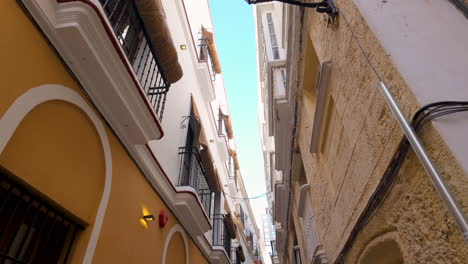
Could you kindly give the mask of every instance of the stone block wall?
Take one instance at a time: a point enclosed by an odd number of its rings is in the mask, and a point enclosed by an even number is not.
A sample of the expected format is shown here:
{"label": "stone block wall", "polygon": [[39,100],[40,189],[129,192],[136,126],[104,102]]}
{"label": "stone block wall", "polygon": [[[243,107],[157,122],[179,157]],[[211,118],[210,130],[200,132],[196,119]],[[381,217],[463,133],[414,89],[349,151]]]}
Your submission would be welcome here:
{"label": "stone block wall", "polygon": [[[298,99],[299,105],[299,121],[298,142],[308,182],[311,186],[310,190],[312,205],[317,216],[317,226],[320,239],[331,263],[337,259],[352,230],[363,211],[395,152],[403,134],[377,87],[379,79],[367,62],[358,44],[353,38],[347,24],[352,28],[359,42],[375,68],[399,102],[408,118],[420,107],[412,92],[352,1],[346,0],[335,0],[341,12],[337,20],[329,24],[323,15],[310,11],[306,11],[304,37],[310,37],[320,62],[328,58],[333,62],[328,85],[329,95],[325,137],[322,138],[322,151],[316,155],[309,152],[311,139],[314,109],[308,107],[307,97],[301,94],[299,83]],[[382,207],[380,211],[383,219],[395,215],[390,206],[401,206],[399,210],[406,215],[407,221],[396,220],[387,225],[388,229],[404,233],[407,240],[403,245],[412,245],[411,241],[420,230],[404,225],[414,219],[419,219],[419,228],[446,224],[448,232],[456,233],[457,239],[446,241],[442,239],[435,240],[443,248],[463,246],[459,242],[451,243],[460,238],[462,234],[454,231],[455,227],[450,217],[446,218],[446,212],[423,170],[409,171],[409,175],[419,175],[420,181],[410,182],[424,186],[426,195],[433,197],[433,203],[426,204],[426,200],[414,197],[412,201],[420,212],[405,212],[405,199],[396,195],[393,202],[388,202],[390,207]],[[449,182],[458,196],[462,198],[463,207],[468,209],[468,198],[463,193],[464,187],[460,187],[466,177],[454,158],[445,162],[451,172]],[[449,152],[435,129],[425,141],[436,141],[441,143],[439,147]],[[423,237],[419,241],[420,251],[435,249],[427,246],[428,241]],[[420,167],[418,161],[413,158],[408,161],[409,166]],[[440,211],[439,215],[433,215],[433,221],[424,218],[433,211]],[[407,191],[421,192],[418,185],[411,185]],[[356,263],[357,249],[353,249],[353,260],[345,263]],[[368,239],[376,234],[369,231]],[[405,247],[403,251],[415,249]],[[430,262],[411,262],[407,263],[430,263]],[[385,232],[381,230],[376,233]]]}

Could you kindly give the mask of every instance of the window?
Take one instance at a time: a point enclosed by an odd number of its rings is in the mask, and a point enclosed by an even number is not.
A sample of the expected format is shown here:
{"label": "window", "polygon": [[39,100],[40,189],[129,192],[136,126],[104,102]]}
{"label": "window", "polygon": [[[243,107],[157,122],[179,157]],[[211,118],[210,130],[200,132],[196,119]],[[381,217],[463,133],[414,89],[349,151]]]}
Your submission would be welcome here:
{"label": "window", "polygon": [[208,46],[207,41],[208,41],[206,36],[204,34],[203,27],[201,27],[201,37],[199,47],[200,45],[200,60],[203,61],[207,61],[209,56]]}
{"label": "window", "polygon": [[297,246],[296,244],[293,248],[293,263],[296,264],[301,264],[300,251],[298,244]]}
{"label": "window", "polygon": [[286,88],[286,74],[284,69],[281,70],[281,75],[282,79],[283,87]]}
{"label": "window", "polygon": [[85,228],[86,224],[23,181],[1,167],[0,169],[0,263],[11,264],[22,263],[68,263],[71,250],[77,234]]}
{"label": "window", "polygon": [[212,159],[204,135],[201,142],[200,135],[202,132],[202,128],[194,102],[192,101],[192,107],[190,113],[190,115],[185,117],[188,122],[185,146],[179,148],[179,177],[177,186],[191,186],[197,193],[201,203],[207,215],[211,216],[211,207],[214,182],[209,183],[209,177],[214,177],[215,171],[212,165]]}
{"label": "window", "polygon": [[276,34],[275,31],[272,17],[272,13],[267,13],[266,15],[267,19],[268,27],[270,38],[271,45],[274,59],[276,60],[279,59],[279,51],[278,47]]}
{"label": "window", "polygon": [[227,131],[226,127],[225,116],[222,111],[221,108],[219,108],[218,113],[218,135],[222,135],[227,136]]}
{"label": "window", "polygon": [[190,155],[193,153],[198,153],[199,147],[199,137],[201,128],[200,124],[195,116],[193,108],[192,107],[189,119],[189,124],[187,129],[187,133],[185,146],[184,150],[186,155],[183,155],[181,167],[181,174],[179,180],[179,186],[189,186],[193,185],[193,176],[196,172],[197,166],[199,162],[197,159],[197,155]]}
{"label": "window", "polygon": [[143,26],[137,15],[137,8],[129,1],[105,1],[101,0],[104,10],[108,16],[110,22],[113,27],[118,40],[131,63],[135,61],[138,50],[139,49],[144,38]]}
{"label": "window", "polygon": [[237,206],[236,204],[236,208],[238,219],[239,220],[242,222],[243,227],[245,227],[245,215],[241,205],[239,203]]}

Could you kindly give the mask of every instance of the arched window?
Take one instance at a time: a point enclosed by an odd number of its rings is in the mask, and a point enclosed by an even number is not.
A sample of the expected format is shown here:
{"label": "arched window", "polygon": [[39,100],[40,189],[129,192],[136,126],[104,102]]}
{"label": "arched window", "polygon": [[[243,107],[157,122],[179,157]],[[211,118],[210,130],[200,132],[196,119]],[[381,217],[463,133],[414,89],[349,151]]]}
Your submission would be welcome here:
{"label": "arched window", "polygon": [[383,264],[404,264],[404,258],[399,245],[396,240],[396,232],[392,232],[379,237],[370,242],[366,248],[363,252],[359,260],[359,264],[372,264],[376,263]]}

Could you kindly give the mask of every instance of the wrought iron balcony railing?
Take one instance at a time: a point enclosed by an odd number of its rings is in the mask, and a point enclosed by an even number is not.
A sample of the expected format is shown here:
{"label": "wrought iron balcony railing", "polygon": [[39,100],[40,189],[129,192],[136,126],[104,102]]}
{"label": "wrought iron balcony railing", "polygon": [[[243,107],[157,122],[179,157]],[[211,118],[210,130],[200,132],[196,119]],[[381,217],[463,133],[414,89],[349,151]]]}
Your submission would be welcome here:
{"label": "wrought iron balcony railing", "polygon": [[240,243],[236,240],[232,240],[231,243],[230,256],[231,264],[240,264],[242,263],[239,257],[236,249],[238,248],[239,244]]}
{"label": "wrought iron balcony railing", "polygon": [[225,250],[226,254],[231,258],[231,239],[228,234],[228,231],[226,225],[225,219],[223,214],[214,214],[213,219],[213,246],[222,246]]}
{"label": "wrought iron balcony railing", "polygon": [[218,111],[218,130],[218,135],[223,136],[223,135],[226,136],[228,135],[226,127],[226,123],[225,120],[224,115],[221,110],[220,108]]}
{"label": "wrought iron balcony railing", "polygon": [[214,61],[212,60],[212,56],[210,51],[208,47],[208,41],[209,40],[201,38],[203,39],[200,39],[200,61],[204,61],[207,63],[209,70],[211,80],[213,83],[216,79],[216,74],[215,70]]}
{"label": "wrought iron balcony railing", "polygon": [[167,93],[171,84],[165,80],[164,74],[157,60],[142,20],[136,7],[134,1],[122,0],[99,0],[115,33],[120,44],[126,55],[128,60],[132,66],[135,74],[149,101],[156,115],[162,120],[165,106]]}
{"label": "wrought iron balcony railing", "polygon": [[203,168],[198,150],[194,147],[179,147],[180,166],[178,186],[189,186],[195,189],[201,202],[204,209],[207,215],[210,216],[211,208],[211,203],[212,191],[208,183],[205,172]]}

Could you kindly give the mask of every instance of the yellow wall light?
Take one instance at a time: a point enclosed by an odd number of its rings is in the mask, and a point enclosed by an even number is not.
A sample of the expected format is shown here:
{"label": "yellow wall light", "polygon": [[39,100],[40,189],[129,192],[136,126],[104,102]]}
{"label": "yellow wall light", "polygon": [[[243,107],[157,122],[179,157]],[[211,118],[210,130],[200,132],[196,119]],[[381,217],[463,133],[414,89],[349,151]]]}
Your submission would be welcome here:
{"label": "yellow wall light", "polygon": [[151,222],[155,220],[155,216],[151,214],[147,214],[149,215],[144,215],[143,218],[146,222]]}

